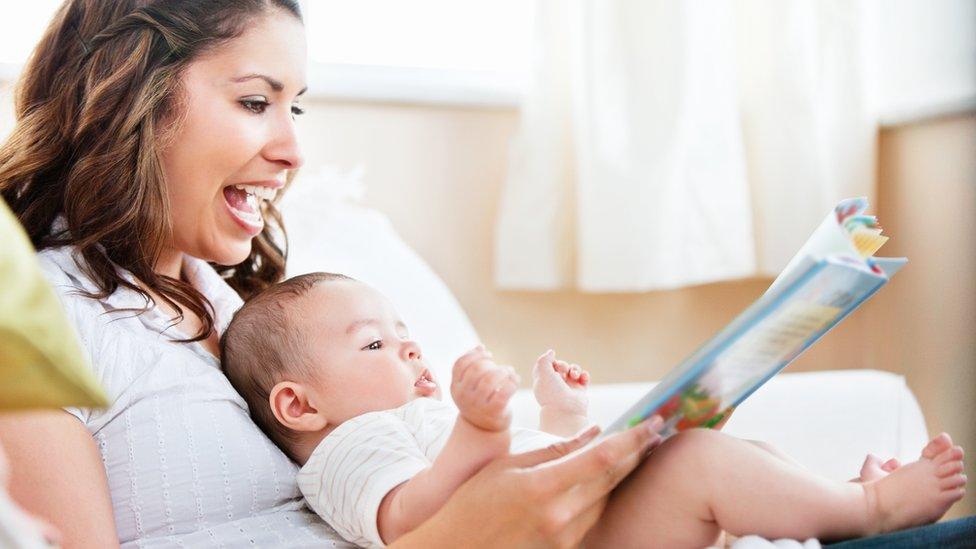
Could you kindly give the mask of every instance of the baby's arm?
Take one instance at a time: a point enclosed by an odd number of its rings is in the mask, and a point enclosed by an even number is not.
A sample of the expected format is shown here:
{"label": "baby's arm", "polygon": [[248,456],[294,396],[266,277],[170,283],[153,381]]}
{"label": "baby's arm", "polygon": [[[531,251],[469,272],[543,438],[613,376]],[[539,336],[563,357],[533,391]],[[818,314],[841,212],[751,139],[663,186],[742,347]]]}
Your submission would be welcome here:
{"label": "baby's arm", "polygon": [[540,430],[559,436],[566,437],[573,436],[591,424],[587,414],[588,401],[585,389],[589,382],[589,374],[577,365],[556,360],[554,351],[550,350],[538,358],[533,370],[533,390],[540,407]]}
{"label": "baby's arm", "polygon": [[495,458],[506,454],[509,450],[511,414],[507,403],[518,388],[518,377],[512,368],[495,364],[483,347],[479,346],[457,360],[453,370],[451,392],[460,412],[447,442],[431,466],[389,492],[384,498],[378,511],[378,528],[383,541],[388,544],[413,529],[435,514],[459,486]]}

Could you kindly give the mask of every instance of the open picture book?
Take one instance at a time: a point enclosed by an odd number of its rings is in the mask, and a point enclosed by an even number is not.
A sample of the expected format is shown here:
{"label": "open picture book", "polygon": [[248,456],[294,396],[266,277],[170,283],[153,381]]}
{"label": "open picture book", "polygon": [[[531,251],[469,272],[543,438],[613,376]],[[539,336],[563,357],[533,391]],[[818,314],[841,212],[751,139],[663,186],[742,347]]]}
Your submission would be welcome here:
{"label": "open picture book", "polygon": [[878,258],[873,255],[887,241],[875,217],[864,214],[869,204],[864,197],[842,200],[815,231],[763,295],[674,369],[655,387],[604,430],[604,435],[628,428],[655,414],[663,416],[665,425],[661,432],[664,437],[689,428],[715,426],[732,409],[789,364],[876,292],[908,261],[904,258]]}

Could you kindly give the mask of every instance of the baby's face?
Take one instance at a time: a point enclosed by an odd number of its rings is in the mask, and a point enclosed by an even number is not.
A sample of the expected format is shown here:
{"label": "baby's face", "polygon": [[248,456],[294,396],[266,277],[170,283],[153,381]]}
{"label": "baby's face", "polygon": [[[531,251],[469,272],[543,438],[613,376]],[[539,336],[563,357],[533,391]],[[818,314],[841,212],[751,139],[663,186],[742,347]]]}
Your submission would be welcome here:
{"label": "baby's face", "polygon": [[368,285],[359,282],[340,280],[317,284],[299,303],[297,310],[308,339],[311,343],[310,361],[317,377],[308,388],[319,400],[319,405],[330,424],[335,425],[367,412],[396,408],[418,397],[441,397],[440,389],[423,359],[418,344],[410,339],[407,328],[388,299]]}

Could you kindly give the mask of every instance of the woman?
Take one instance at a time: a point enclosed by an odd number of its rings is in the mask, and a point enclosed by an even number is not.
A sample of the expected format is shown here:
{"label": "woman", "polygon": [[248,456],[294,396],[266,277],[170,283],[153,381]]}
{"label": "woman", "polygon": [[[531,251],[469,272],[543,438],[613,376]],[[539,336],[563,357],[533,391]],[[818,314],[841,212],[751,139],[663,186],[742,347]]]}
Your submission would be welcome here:
{"label": "woman", "polygon": [[[106,410],[72,410],[0,420],[0,434],[14,470],[11,491],[17,500],[61,529],[65,547],[133,545],[316,546],[341,545],[334,532],[303,507],[295,482],[295,467],[250,421],[244,403],[223,377],[216,358],[218,337],[243,298],[280,278],[283,272],[282,228],[272,201],[302,160],[293,129],[305,83],[305,37],[296,0],[69,0],[59,10],[26,67],[17,99],[17,126],[0,151],[0,192],[30,234],[48,279],[55,287],[113,404]],[[659,438],[646,426],[613,436],[591,449],[554,462],[589,441],[592,432],[566,444],[497,461],[466,483],[436,516],[396,544],[403,547],[472,546],[575,545],[599,516],[609,492]]]}

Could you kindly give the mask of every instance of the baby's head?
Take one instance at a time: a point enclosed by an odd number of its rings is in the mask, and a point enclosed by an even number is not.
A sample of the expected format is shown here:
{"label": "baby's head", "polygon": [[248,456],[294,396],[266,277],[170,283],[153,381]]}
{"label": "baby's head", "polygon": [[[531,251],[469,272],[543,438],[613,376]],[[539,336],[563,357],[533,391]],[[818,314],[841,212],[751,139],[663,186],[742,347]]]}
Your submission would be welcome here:
{"label": "baby's head", "polygon": [[253,419],[291,458],[302,464],[312,449],[329,432],[344,421],[367,412],[396,408],[418,397],[440,397],[440,390],[423,360],[419,346],[410,339],[405,325],[388,299],[370,286],[345,276],[327,273],[312,273],[298,276],[267,288],[253,297],[236,314],[221,339],[221,363],[230,381],[247,402]]}

